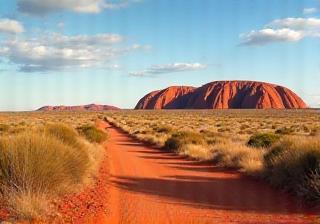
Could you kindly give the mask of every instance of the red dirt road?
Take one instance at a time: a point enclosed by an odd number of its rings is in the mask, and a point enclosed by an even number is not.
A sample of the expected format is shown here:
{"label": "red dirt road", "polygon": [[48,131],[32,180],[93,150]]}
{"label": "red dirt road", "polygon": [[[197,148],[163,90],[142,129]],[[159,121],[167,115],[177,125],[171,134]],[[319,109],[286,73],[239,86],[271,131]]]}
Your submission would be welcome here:
{"label": "red dirt road", "polygon": [[111,172],[109,191],[109,215],[100,223],[137,223],[141,224],[164,223],[184,224],[191,223],[314,223],[320,220],[316,218],[316,213],[302,208],[287,195],[276,191],[265,184],[243,176],[237,172],[232,172],[210,165],[201,164],[176,155],[148,147],[134,140],[115,128],[107,127],[110,137],[106,147],[110,161],[110,174]]}

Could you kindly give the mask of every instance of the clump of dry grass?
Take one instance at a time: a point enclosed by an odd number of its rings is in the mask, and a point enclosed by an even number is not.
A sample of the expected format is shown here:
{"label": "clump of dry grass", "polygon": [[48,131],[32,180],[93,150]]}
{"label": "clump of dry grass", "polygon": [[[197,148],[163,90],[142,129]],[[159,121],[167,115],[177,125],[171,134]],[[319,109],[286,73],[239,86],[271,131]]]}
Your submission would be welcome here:
{"label": "clump of dry grass", "polygon": [[277,187],[283,188],[310,201],[320,203],[320,180],[319,176],[320,170],[320,139],[315,137],[287,137],[272,147],[268,153],[264,156],[265,166],[265,175],[267,180],[273,185]]}
{"label": "clump of dry grass", "polygon": [[276,134],[285,135],[289,135],[294,133],[295,131],[292,127],[288,128],[289,127],[284,127],[279,129],[278,128],[275,132]]}
{"label": "clump of dry grass", "polygon": [[108,137],[106,133],[99,129],[94,126],[90,125],[85,125],[77,128],[77,129],[79,132],[81,134],[89,141],[93,143],[102,143],[102,142],[107,140]]}
{"label": "clump of dry grass", "polygon": [[165,144],[164,148],[171,151],[181,152],[184,151],[184,146],[187,145],[202,145],[202,146],[206,145],[206,142],[203,136],[200,134],[192,132],[176,132],[178,133],[174,133],[165,143]]}
{"label": "clump of dry grass", "polygon": [[263,167],[263,158],[264,150],[262,149],[258,150],[247,146],[241,143],[233,142],[229,140],[225,140],[225,141],[218,144],[212,146],[211,150],[214,155],[213,160],[217,162],[221,165],[225,167],[233,168],[241,170],[241,171],[251,175],[259,175]]}
{"label": "clump of dry grass", "polygon": [[77,133],[74,129],[67,126],[63,124],[57,123],[53,123],[51,124],[47,124],[44,129],[47,134],[52,136],[58,139],[64,143],[70,146],[76,147],[80,147],[79,141],[79,137]]}
{"label": "clump of dry grass", "polygon": [[183,148],[180,149],[180,153],[181,155],[185,155],[194,159],[201,161],[211,161],[213,158],[213,152],[206,147],[207,146],[192,144],[187,144],[181,147]]}
{"label": "clump of dry grass", "polygon": [[73,191],[88,183],[88,179],[92,172],[96,168],[99,156],[99,150],[80,139],[75,131],[63,125],[49,125],[44,130],[33,133],[23,133],[0,138],[0,195],[6,206],[13,215],[21,219],[32,219],[40,217],[47,214],[51,200]]}
{"label": "clump of dry grass", "polygon": [[5,124],[0,124],[0,134],[4,133],[9,131],[10,127],[9,125]]}

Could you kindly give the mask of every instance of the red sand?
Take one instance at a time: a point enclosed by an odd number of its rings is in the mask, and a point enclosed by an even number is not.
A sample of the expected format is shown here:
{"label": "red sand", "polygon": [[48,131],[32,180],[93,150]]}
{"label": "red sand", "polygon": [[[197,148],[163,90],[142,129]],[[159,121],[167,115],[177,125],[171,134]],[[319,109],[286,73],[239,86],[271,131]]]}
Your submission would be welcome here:
{"label": "red sand", "polygon": [[210,165],[188,160],[179,156],[148,147],[131,138],[110,126],[108,130],[110,138],[107,144],[107,150],[110,160],[110,199],[108,203],[110,207],[110,214],[105,218],[106,223],[185,223],[305,223],[313,223],[316,219],[315,213],[310,212],[307,208],[303,208],[289,196],[272,189],[263,182],[259,182],[243,176],[237,172],[233,172]]}
{"label": "red sand", "polygon": [[[106,156],[102,162],[96,182],[92,187],[85,189],[82,193],[69,196],[64,199],[58,206],[58,211],[62,216],[55,222],[72,223],[103,223],[103,217],[108,213],[107,205],[108,197],[108,193],[109,165],[109,159],[107,153]],[[105,129],[106,125],[105,123],[100,123],[99,125],[101,129]],[[94,222],[91,221],[94,220]]]}

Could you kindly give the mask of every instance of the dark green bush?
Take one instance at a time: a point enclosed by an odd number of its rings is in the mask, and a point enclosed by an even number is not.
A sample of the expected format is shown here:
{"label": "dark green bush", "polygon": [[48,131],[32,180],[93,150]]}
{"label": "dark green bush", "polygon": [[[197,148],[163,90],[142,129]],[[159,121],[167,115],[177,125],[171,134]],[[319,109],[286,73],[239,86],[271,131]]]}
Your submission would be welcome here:
{"label": "dark green bush", "polygon": [[85,125],[77,128],[78,132],[82,135],[89,141],[95,143],[101,143],[106,140],[107,140],[107,133],[103,132],[102,130],[98,129],[94,126],[89,125]]}
{"label": "dark green bush", "polygon": [[259,133],[250,137],[250,138],[247,144],[250,146],[259,148],[260,147],[266,148],[271,146],[274,143],[280,139],[279,135],[278,135],[271,133]]}
{"label": "dark green bush", "polygon": [[165,149],[172,151],[179,151],[182,147],[183,146],[187,144],[204,145],[206,144],[206,141],[204,137],[200,134],[192,132],[180,132],[173,134],[165,143]]}

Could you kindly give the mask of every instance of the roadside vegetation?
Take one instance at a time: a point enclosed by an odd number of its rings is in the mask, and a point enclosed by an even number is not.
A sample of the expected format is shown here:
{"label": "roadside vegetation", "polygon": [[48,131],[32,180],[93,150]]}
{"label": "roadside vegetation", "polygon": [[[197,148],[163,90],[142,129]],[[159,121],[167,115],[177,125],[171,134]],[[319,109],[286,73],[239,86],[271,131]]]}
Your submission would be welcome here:
{"label": "roadside vegetation", "polygon": [[107,113],[107,120],[139,140],[153,144],[164,149],[202,161],[211,161],[221,166],[236,169],[246,174],[264,179],[275,187],[284,189],[316,205],[320,205],[320,137],[319,133],[320,127],[320,112],[311,110],[289,111],[270,110],[270,111],[237,110],[217,111],[136,111],[114,112]]}
{"label": "roadside vegetation", "polygon": [[108,137],[106,133],[92,125],[85,125],[77,128],[78,132],[82,135],[89,141],[93,143],[101,143],[105,141]]}
{"label": "roadside vegetation", "polygon": [[[55,202],[67,194],[80,192],[83,189],[93,183],[94,178],[98,171],[104,152],[103,148],[97,144],[106,139],[106,135],[90,125],[96,118],[97,114],[92,114],[88,117],[76,114],[81,120],[82,124],[77,123],[70,119],[69,114],[62,114],[55,115],[51,114],[39,113],[22,114],[1,114],[0,122],[4,122],[0,127],[0,208],[6,210],[9,214],[9,219],[22,221],[21,220],[29,221],[45,219],[49,216],[55,216]],[[16,123],[16,116],[23,118],[23,123]],[[90,127],[88,131],[83,132],[83,127]],[[78,132],[76,127],[82,127]],[[98,138],[95,133],[99,133]],[[53,121],[60,121],[57,123]],[[84,126],[86,122],[88,125]]]}

